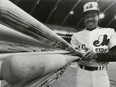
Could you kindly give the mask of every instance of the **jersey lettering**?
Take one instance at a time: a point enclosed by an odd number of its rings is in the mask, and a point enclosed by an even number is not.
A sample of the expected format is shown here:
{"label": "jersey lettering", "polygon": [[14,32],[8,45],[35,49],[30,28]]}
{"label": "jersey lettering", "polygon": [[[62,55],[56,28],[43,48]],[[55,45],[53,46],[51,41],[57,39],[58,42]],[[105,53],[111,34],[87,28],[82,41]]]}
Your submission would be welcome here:
{"label": "jersey lettering", "polygon": [[106,53],[108,49],[104,48],[97,48],[95,49],[96,53]]}
{"label": "jersey lettering", "polygon": [[85,44],[82,44],[78,46],[78,50],[84,50],[85,46]]}
{"label": "jersey lettering", "polygon": [[96,39],[93,43],[94,46],[97,47],[101,46],[108,45],[109,41],[108,37],[105,33],[104,35],[100,35],[97,41]]}

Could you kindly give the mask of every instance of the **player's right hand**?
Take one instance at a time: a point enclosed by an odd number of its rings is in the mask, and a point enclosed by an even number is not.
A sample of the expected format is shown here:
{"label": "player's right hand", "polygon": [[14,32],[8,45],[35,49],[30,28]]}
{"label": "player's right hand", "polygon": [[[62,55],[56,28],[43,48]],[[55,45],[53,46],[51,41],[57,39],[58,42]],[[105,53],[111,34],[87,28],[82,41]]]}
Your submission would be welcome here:
{"label": "player's right hand", "polygon": [[96,59],[97,55],[93,50],[92,48],[87,48],[86,46],[86,50],[88,50],[84,53],[83,58],[85,60],[89,60]]}

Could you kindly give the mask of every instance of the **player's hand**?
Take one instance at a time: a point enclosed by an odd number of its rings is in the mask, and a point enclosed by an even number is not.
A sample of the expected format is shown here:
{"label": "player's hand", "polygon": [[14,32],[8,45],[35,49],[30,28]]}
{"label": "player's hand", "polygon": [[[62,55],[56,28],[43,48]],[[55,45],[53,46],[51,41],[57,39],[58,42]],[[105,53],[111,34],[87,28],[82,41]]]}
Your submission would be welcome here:
{"label": "player's hand", "polygon": [[92,48],[88,48],[86,47],[85,49],[86,51],[83,56],[83,60],[88,60],[89,61],[93,59],[96,59],[97,58],[97,54],[94,52]]}
{"label": "player's hand", "polygon": [[83,53],[82,52],[78,50],[74,50],[72,53],[72,55],[76,56],[83,57]]}
{"label": "player's hand", "polygon": [[81,59],[83,57],[83,53],[77,49],[75,49],[72,47],[71,46],[68,50],[70,51],[73,56],[79,56]]}

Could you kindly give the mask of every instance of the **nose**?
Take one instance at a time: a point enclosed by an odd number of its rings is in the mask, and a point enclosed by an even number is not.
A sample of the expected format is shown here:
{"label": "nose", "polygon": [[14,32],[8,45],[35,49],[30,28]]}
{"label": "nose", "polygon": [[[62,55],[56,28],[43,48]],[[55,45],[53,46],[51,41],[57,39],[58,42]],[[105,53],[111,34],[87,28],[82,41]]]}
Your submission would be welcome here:
{"label": "nose", "polygon": [[93,17],[89,16],[88,19],[89,20],[93,20]]}

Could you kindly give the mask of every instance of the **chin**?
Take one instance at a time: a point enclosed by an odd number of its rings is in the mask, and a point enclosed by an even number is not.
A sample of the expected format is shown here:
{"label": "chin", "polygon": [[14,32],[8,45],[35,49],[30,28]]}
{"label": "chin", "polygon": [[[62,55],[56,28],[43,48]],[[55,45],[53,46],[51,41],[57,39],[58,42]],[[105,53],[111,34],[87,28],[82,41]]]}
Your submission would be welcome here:
{"label": "chin", "polygon": [[88,26],[87,28],[90,30],[92,30],[96,28],[95,26]]}

